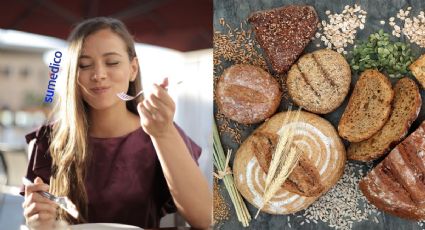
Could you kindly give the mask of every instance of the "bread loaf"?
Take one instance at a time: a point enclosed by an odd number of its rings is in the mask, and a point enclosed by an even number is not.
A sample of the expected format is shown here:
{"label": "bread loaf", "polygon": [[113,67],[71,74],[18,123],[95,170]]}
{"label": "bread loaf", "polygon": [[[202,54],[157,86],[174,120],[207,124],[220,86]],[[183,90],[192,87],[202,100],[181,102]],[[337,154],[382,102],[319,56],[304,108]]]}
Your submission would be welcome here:
{"label": "bread loaf", "polygon": [[244,65],[234,65],[226,69],[218,81],[215,92],[216,94],[216,100],[219,111],[229,118],[243,124],[251,124],[260,122],[271,116],[278,108],[281,98],[281,93],[279,83],[266,71],[258,67],[250,65]]}
{"label": "bread loaf", "polygon": [[[307,112],[301,112],[298,121],[284,123],[286,117],[292,115],[296,112],[283,112],[274,115],[254,131],[243,143],[236,152],[233,164],[233,173],[237,187],[246,200],[258,208],[262,206],[262,196],[264,188],[266,175],[261,165],[267,164],[271,158],[270,154],[264,154],[265,156],[257,158],[255,152],[259,150],[265,153],[272,151],[275,147],[273,143],[276,142],[274,135],[278,132],[287,132],[292,126],[295,130],[293,143],[304,152],[300,163],[290,175],[293,182],[302,182],[296,185],[285,184],[265,206],[262,211],[273,214],[285,214],[294,213],[306,208],[332,187],[339,179],[342,175],[346,159],[344,146],[335,129],[329,122],[317,115]],[[322,188],[318,194],[314,189],[318,183]],[[317,194],[313,196],[308,196],[300,195],[301,192]],[[318,172],[319,178],[315,178],[314,172]],[[295,189],[296,194],[288,190]],[[300,166],[308,166],[300,170]],[[301,172],[307,174],[301,176]],[[261,150],[262,145],[265,150]],[[308,180],[309,176],[314,176]]]}
{"label": "bread loaf", "polygon": [[[320,181],[320,177],[319,173],[317,169],[309,159],[306,154],[302,153],[299,160],[297,165],[284,183],[283,182],[282,188],[288,191],[304,196],[310,197],[319,195],[323,192],[324,188]],[[278,134],[260,132],[256,132],[252,134],[255,137],[252,140],[252,149],[262,170],[267,174],[273,154],[279,138]]]}
{"label": "bread loaf", "polygon": [[423,122],[418,129],[392,150],[386,158],[380,163],[364,178],[360,181],[359,186],[366,198],[379,209],[402,218],[417,220],[425,220],[425,122]]}
{"label": "bread loaf", "polygon": [[347,106],[340,120],[338,127],[338,131],[341,137],[351,142],[359,142],[368,139],[380,130],[387,121],[391,111],[391,105],[394,95],[391,84],[387,77],[376,70],[367,70],[362,73],[357,82],[350,98]]}
{"label": "bread loaf", "polygon": [[321,49],[302,56],[297,63],[292,66],[288,73],[287,80],[287,84],[289,95],[296,104],[311,112],[321,114],[329,113],[333,111],[342,104],[348,93],[351,81],[351,73],[350,66],[342,55],[329,49]]}

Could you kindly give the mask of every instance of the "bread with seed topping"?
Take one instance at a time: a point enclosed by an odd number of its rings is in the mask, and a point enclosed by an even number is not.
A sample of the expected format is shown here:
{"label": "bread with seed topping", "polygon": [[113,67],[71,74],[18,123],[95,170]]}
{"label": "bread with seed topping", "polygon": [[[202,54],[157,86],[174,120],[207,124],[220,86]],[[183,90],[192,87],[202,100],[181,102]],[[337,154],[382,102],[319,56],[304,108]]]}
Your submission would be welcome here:
{"label": "bread with seed topping", "polygon": [[312,6],[304,5],[290,5],[268,10],[258,11],[251,14],[248,19],[254,30],[256,39],[264,51],[274,71],[281,73],[285,73],[298,58],[315,34],[319,20],[316,11]]}
{"label": "bread with seed topping", "polygon": [[351,79],[351,73],[350,66],[342,55],[329,49],[322,49],[303,55],[291,68],[288,72],[287,83],[288,92],[293,101],[298,105],[311,112],[319,114],[326,114],[332,112],[342,104],[349,91]]}
{"label": "bread with seed topping", "polygon": [[399,80],[394,87],[394,91],[395,95],[392,104],[392,111],[390,117],[381,130],[368,139],[357,143],[351,143],[347,151],[347,155],[348,159],[362,161],[368,161],[377,159],[385,154],[405,137],[412,123],[418,116],[422,103],[421,96],[417,84],[411,79],[406,77]]}
{"label": "bread with seed topping", "polygon": [[373,70],[369,69],[364,71],[359,78],[352,93],[347,106],[339,122],[338,129],[339,135],[343,138],[351,142],[359,142],[370,138],[382,128],[388,119],[391,111],[391,105],[394,95],[391,83],[388,78],[377,70]]}

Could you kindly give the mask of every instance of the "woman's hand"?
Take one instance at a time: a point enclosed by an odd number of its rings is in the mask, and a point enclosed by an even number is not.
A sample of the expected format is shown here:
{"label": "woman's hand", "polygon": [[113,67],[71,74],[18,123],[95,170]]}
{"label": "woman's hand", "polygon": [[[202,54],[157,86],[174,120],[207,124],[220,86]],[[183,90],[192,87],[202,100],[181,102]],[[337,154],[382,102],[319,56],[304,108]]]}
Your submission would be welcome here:
{"label": "woman's hand", "polygon": [[41,178],[37,177],[35,180],[33,185],[25,186],[25,199],[23,203],[24,213],[24,218],[25,216],[27,226],[31,229],[53,229],[55,224],[57,213],[57,204],[50,200],[40,195],[38,191],[49,191],[49,185],[43,183]]}
{"label": "woman's hand", "polygon": [[151,136],[156,138],[161,137],[168,133],[174,126],[173,123],[173,119],[175,111],[175,106],[174,102],[167,92],[166,88],[168,85],[168,78],[165,78],[163,82],[160,85],[154,84],[154,88],[152,93],[146,97],[145,97],[143,101],[139,103],[137,107],[140,117],[140,121],[141,125],[145,132]]}

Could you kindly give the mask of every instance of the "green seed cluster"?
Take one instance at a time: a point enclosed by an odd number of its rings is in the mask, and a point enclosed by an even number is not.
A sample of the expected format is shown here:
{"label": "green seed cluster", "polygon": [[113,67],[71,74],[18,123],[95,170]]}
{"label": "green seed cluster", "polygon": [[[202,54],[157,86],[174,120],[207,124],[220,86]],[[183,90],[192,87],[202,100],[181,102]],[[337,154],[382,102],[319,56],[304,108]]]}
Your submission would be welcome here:
{"label": "green seed cluster", "polygon": [[410,45],[400,42],[394,42],[390,41],[390,35],[381,29],[376,33],[370,35],[367,41],[362,41],[357,44],[356,45],[351,53],[351,59],[350,64],[353,71],[358,73],[363,71],[366,69],[377,69],[387,74],[392,78],[398,78],[410,73],[408,67],[414,59],[410,46]]}

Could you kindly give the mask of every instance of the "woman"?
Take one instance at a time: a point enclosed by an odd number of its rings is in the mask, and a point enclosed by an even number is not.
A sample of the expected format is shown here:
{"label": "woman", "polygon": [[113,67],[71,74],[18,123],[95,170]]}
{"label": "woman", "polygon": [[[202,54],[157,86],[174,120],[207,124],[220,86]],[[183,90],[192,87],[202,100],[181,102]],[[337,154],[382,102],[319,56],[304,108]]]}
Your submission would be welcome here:
{"label": "woman", "polygon": [[[55,122],[27,135],[27,140],[30,144],[31,157],[26,177],[34,181],[34,185],[25,187],[24,215],[28,226],[32,229],[45,229],[54,225],[56,219],[63,219],[72,224],[88,222],[110,222],[136,225],[143,228],[158,227],[160,219],[164,214],[178,211],[194,228],[206,228],[211,224],[212,208],[212,197],[206,180],[197,166],[196,162],[200,154],[200,148],[187,137],[172,121],[176,106],[166,90],[168,83],[166,78],[161,85],[155,85],[152,93],[148,95],[140,102],[136,100],[125,102],[116,96],[119,91],[134,95],[140,90],[140,75],[133,39],[121,21],[114,19],[101,17],[87,20],[79,24],[69,37],[68,64],[64,70],[66,81],[63,93],[56,108],[58,118]],[[56,195],[69,197],[79,210],[80,216],[76,220],[49,200],[41,196],[37,191],[48,191]]]}

